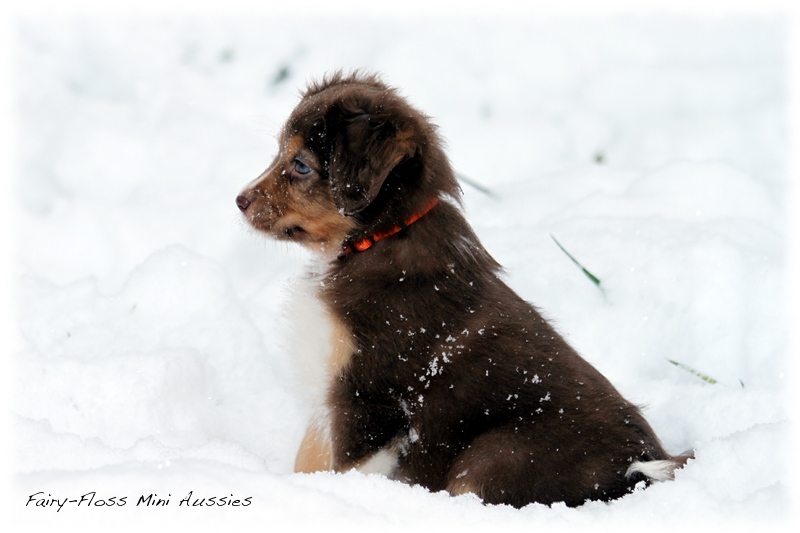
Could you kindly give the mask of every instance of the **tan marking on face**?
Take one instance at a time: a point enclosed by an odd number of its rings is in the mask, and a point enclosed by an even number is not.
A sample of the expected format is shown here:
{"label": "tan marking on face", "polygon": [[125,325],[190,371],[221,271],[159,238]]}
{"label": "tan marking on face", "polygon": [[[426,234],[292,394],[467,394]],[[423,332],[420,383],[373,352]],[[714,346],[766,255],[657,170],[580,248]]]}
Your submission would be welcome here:
{"label": "tan marking on face", "polygon": [[[335,254],[341,251],[341,245],[356,224],[352,218],[343,216],[336,206],[328,183],[320,179],[321,163],[317,157],[306,145],[302,135],[293,135],[280,141],[281,151],[267,170],[258,177],[243,193],[252,202],[246,213],[246,218],[253,227],[278,239],[295,241],[321,254]],[[306,181],[299,179],[289,180],[294,160],[298,156],[312,169],[313,175]]]}
{"label": "tan marking on face", "polygon": [[305,141],[301,135],[296,134],[292,136],[283,144],[283,148],[282,152],[286,153],[290,160],[297,156],[297,155],[305,146]]}
{"label": "tan marking on face", "polygon": [[330,438],[327,430],[319,424],[313,421],[309,425],[297,453],[294,468],[295,473],[311,473],[321,471],[328,471],[332,469],[332,455]]}

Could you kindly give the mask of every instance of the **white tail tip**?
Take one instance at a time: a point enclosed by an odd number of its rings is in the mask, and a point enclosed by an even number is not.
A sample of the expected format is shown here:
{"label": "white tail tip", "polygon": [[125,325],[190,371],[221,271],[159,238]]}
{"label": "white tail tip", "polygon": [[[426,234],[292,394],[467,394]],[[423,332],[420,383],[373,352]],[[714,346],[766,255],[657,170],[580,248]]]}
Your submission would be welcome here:
{"label": "white tail tip", "polygon": [[682,463],[671,460],[652,460],[654,461],[640,462],[638,461],[631,464],[626,473],[627,478],[638,472],[653,480],[660,481],[670,480],[674,478],[674,471],[677,467],[682,466]]}

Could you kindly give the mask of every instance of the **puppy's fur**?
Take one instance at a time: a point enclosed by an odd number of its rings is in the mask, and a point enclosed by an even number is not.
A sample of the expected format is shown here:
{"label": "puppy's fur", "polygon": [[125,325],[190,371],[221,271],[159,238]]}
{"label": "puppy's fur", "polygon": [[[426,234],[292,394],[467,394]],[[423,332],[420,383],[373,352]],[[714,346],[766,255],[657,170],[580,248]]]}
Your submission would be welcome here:
{"label": "puppy's fur", "polygon": [[279,239],[298,242],[321,253],[326,262],[317,291],[331,321],[332,343],[328,363],[324,408],[310,425],[297,456],[296,471],[361,469],[453,494],[474,493],[488,503],[504,503],[519,507],[531,502],[579,505],[588,500],[609,500],[627,494],[639,480],[668,479],[690,456],[670,457],[636,406],[626,401],[598,371],[580,357],[542,317],[498,278],[499,266],[482,246],[459,209],[459,187],[433,124],[375,76],[337,73],[309,86],[280,134],[280,151],[268,169],[237,197],[237,204],[253,227]]}

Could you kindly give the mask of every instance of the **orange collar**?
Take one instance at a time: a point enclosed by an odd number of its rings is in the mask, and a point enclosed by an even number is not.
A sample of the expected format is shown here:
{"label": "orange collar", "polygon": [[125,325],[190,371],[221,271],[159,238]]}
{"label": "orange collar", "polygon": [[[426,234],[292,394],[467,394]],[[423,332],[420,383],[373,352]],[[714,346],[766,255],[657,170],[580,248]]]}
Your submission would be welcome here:
{"label": "orange collar", "polygon": [[438,204],[439,199],[437,195],[430,201],[423,210],[413,215],[399,225],[396,225],[383,232],[377,232],[371,236],[345,246],[344,253],[353,252],[363,252],[370,248],[379,240],[392,236],[406,229],[412,224],[424,216]]}

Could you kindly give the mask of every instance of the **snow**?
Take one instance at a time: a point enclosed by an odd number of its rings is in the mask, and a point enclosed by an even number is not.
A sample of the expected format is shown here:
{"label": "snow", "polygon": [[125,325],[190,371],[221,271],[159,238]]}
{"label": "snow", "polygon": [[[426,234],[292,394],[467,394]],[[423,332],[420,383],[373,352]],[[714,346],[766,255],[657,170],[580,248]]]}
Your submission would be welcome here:
{"label": "snow", "polygon": [[[7,502],[20,522],[64,529],[92,526],[121,529],[168,523],[205,530],[263,525],[406,529],[413,526],[516,530],[615,526],[724,528],[765,521],[783,524],[791,515],[788,394],[791,380],[787,310],[788,210],[787,26],[780,17],[550,16],[408,20],[305,17],[261,17],[23,18],[14,24],[17,169],[12,201],[17,205],[16,319],[22,345],[14,357],[13,482]],[[579,508],[483,506],[474,496],[451,497],[364,474],[292,474],[293,461],[313,404],[292,368],[292,352],[309,352],[322,337],[318,312],[291,287],[312,257],[298,247],[271,242],[247,229],[234,204],[235,195],[268,165],[276,149],[274,137],[306,81],[336,67],[376,69],[438,123],[456,170],[493,191],[490,197],[464,183],[466,215],[514,289],[538,306],[579,351],[644,411],[667,448],[676,454],[693,447],[697,456],[672,480],[608,504],[593,502]],[[98,500],[127,498],[125,507],[36,507],[28,498],[73,499],[94,491]],[[193,498],[251,499],[248,507],[187,508],[178,504],[191,490]],[[553,237],[602,282],[600,291],[556,245]],[[140,495],[170,499],[168,507],[135,506]],[[718,381],[710,383],[667,361],[672,359]],[[291,335],[292,321],[305,328]]]}

